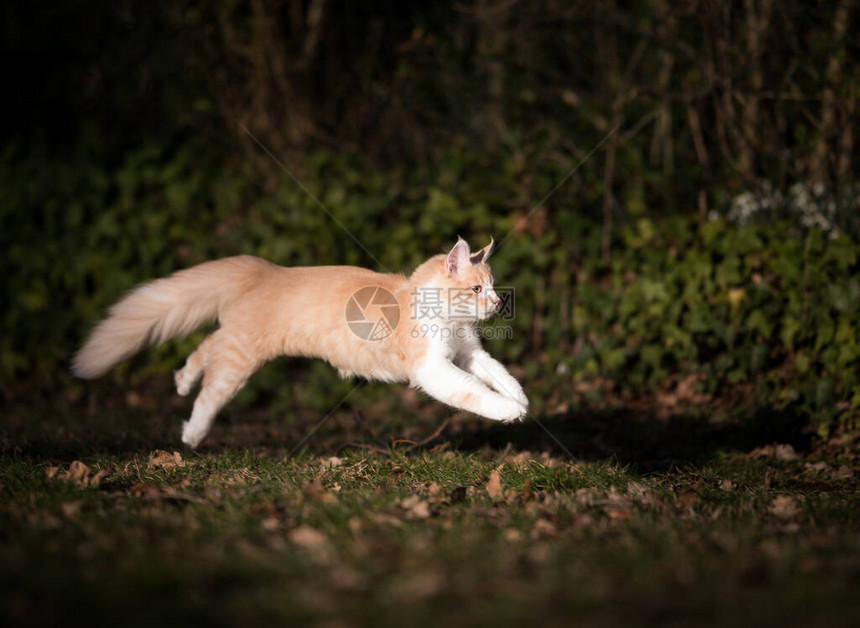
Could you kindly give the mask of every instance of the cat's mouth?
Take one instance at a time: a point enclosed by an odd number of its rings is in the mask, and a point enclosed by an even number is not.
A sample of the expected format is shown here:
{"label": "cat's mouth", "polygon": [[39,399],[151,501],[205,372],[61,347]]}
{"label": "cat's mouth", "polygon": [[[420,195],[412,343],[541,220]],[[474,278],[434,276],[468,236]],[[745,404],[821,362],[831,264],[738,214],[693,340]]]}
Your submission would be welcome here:
{"label": "cat's mouth", "polygon": [[492,318],[498,315],[500,311],[500,303],[494,304],[489,304],[485,307],[480,309],[482,310],[479,313],[479,320],[487,320]]}

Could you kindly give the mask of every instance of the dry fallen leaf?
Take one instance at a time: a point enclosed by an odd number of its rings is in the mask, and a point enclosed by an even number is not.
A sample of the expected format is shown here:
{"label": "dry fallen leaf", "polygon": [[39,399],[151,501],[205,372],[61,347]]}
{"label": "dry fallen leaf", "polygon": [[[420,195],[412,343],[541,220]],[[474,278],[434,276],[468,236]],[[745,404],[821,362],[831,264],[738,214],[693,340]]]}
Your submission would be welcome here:
{"label": "dry fallen leaf", "polygon": [[59,480],[73,483],[82,486],[98,486],[103,479],[108,476],[110,472],[110,468],[101,469],[94,472],[83,462],[76,460],[71,463],[67,471],[61,472],[59,467],[48,467],[46,470],[46,476],[50,479],[55,478]]}
{"label": "dry fallen leaf", "polygon": [[89,481],[89,486],[98,486],[104,478],[108,476],[110,472],[110,469],[102,469],[93,474]]}
{"label": "dry fallen leaf", "polygon": [[523,502],[527,502],[533,499],[534,495],[531,489],[531,478],[525,478],[524,484],[521,497]]}
{"label": "dry fallen leaf", "polygon": [[769,512],[774,515],[781,518],[790,518],[796,515],[799,511],[799,507],[792,497],[784,495],[775,497],[769,508]]}
{"label": "dry fallen leaf", "polygon": [[440,495],[442,491],[442,487],[435,481],[431,481],[426,485],[427,494],[431,497],[436,497]]}
{"label": "dry fallen leaf", "polygon": [[827,462],[820,461],[814,463],[808,462],[804,465],[807,472],[811,473],[815,473],[822,472],[828,468]]}
{"label": "dry fallen leaf", "polygon": [[327,490],[317,479],[313,481],[307,481],[303,483],[303,493],[306,499],[326,504],[333,504],[338,502],[337,496],[333,493]]}
{"label": "dry fallen leaf", "polygon": [[798,459],[798,455],[791,444],[775,444],[773,445],[766,445],[752,450],[747,456],[750,458],[773,458],[778,460],[789,461]]}
{"label": "dry fallen leaf", "polygon": [[407,517],[415,519],[424,519],[429,518],[431,514],[429,504],[426,500],[422,500],[419,495],[413,495],[406,498],[400,502],[400,506],[407,511]]}
{"label": "dry fallen leaf", "polygon": [[493,469],[490,473],[486,488],[487,492],[492,499],[497,500],[501,498],[503,494],[501,484],[500,474],[498,469]]}
{"label": "dry fallen leaf", "polygon": [[332,456],[320,461],[323,469],[330,468],[335,468],[340,466],[344,463],[345,459],[336,456]]}
{"label": "dry fallen leaf", "polygon": [[71,519],[76,517],[80,511],[83,502],[79,500],[72,501],[61,503],[61,509],[63,514],[66,518]]}
{"label": "dry fallen leaf", "polygon": [[271,532],[277,531],[281,526],[281,521],[277,517],[271,516],[264,518],[261,522],[261,527],[264,531]]}
{"label": "dry fallen leaf", "polygon": [[167,487],[161,487],[153,484],[143,483],[133,484],[129,489],[130,494],[142,501],[163,501],[201,503],[205,502],[205,499],[193,494],[183,492]]}
{"label": "dry fallen leaf", "polygon": [[319,560],[327,560],[331,554],[331,550],[329,541],[325,534],[314,528],[308,525],[303,525],[294,529],[288,534],[288,538],[291,542],[307,551],[313,557]]}
{"label": "dry fallen leaf", "polygon": [[596,489],[589,487],[584,487],[576,490],[575,496],[577,503],[585,507],[589,507],[596,503],[599,497],[599,493]]}
{"label": "dry fallen leaf", "polygon": [[392,515],[385,513],[368,513],[368,520],[378,525],[390,525],[396,527],[404,525],[400,519]]}
{"label": "dry fallen leaf", "polygon": [[131,486],[129,490],[133,496],[141,498],[156,498],[163,493],[163,489],[161,487],[151,484],[139,483]]}
{"label": "dry fallen leaf", "polygon": [[445,582],[444,574],[435,570],[429,570],[416,573],[412,573],[399,580],[393,588],[395,595],[408,600],[419,600],[428,598],[433,596],[443,589]]}
{"label": "dry fallen leaf", "polygon": [[612,509],[607,512],[610,519],[615,520],[625,520],[629,519],[632,515],[629,511],[617,510]]}
{"label": "dry fallen leaf", "polygon": [[60,479],[74,483],[86,487],[90,471],[89,467],[83,462],[77,460],[70,463],[69,470],[58,476]]}
{"label": "dry fallen leaf", "polygon": [[853,470],[849,466],[845,465],[841,465],[837,470],[834,470],[831,474],[831,478],[835,480],[838,479],[848,479],[853,478],[854,474]]}
{"label": "dry fallen leaf", "polygon": [[699,500],[698,495],[694,491],[690,490],[683,490],[678,496],[678,502],[679,506],[685,509],[689,509],[694,507]]}
{"label": "dry fallen leaf", "polygon": [[777,460],[784,460],[786,461],[795,460],[799,457],[794,448],[791,444],[776,444],[774,447],[774,455]]}
{"label": "dry fallen leaf", "polygon": [[504,535],[506,540],[509,542],[517,542],[522,539],[522,535],[520,531],[514,528],[507,528]]}
{"label": "dry fallen leaf", "polygon": [[185,467],[187,463],[182,458],[181,454],[175,451],[171,453],[161,450],[156,450],[150,457],[148,465],[149,469],[160,468],[164,468],[165,469],[178,467],[180,468]]}
{"label": "dry fallen leaf", "polygon": [[553,523],[545,519],[538,519],[534,524],[531,530],[530,535],[532,539],[537,539],[555,536],[557,533],[557,528]]}

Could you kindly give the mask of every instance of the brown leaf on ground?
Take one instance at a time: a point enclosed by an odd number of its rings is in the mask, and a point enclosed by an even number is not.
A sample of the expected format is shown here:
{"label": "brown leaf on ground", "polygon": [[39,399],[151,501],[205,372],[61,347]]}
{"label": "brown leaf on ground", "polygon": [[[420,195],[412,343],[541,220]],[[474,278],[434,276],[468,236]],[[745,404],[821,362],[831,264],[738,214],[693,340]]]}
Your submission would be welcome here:
{"label": "brown leaf on ground", "polygon": [[833,471],[831,474],[831,479],[848,479],[853,478],[854,474],[853,470],[849,466],[845,465],[841,465],[838,469]]}
{"label": "brown leaf on ground", "polygon": [[773,445],[766,445],[755,449],[748,453],[748,458],[772,458],[785,461],[797,460],[799,457],[795,450],[791,444],[775,444]]}
{"label": "brown leaf on ground", "polygon": [[199,496],[152,484],[146,483],[138,483],[130,487],[129,491],[131,495],[143,501],[168,501],[198,503],[204,503],[206,500]]}
{"label": "brown leaf on ground", "polygon": [[104,479],[111,473],[111,469],[104,468],[106,469],[101,469],[92,475],[89,481],[89,486],[98,486],[101,482]]}
{"label": "brown leaf on ground", "polygon": [[797,460],[799,457],[794,448],[791,444],[776,444],[774,447],[774,455],[777,460],[783,460],[788,461],[793,460]]}
{"label": "brown leaf on ground", "polygon": [[385,513],[368,513],[368,520],[377,525],[384,526],[391,525],[389,526],[399,527],[403,525],[403,521],[392,515]]}
{"label": "brown leaf on ground", "polygon": [[521,498],[523,502],[527,502],[533,499],[534,495],[531,489],[531,478],[526,478],[524,482]]}
{"label": "brown leaf on ground", "polygon": [[442,488],[436,481],[431,481],[426,485],[426,489],[428,496],[433,497],[438,497],[442,495]]}
{"label": "brown leaf on ground", "polygon": [[691,509],[697,504],[699,500],[698,496],[695,491],[689,490],[683,490],[678,496],[678,504],[681,508],[686,509]]}
{"label": "brown leaf on ground", "polygon": [[639,482],[632,481],[627,483],[627,491],[626,496],[628,500],[632,500],[637,505],[644,508],[659,508],[665,506],[661,496],[654,491],[648,486]]}
{"label": "brown leaf on ground", "polygon": [[665,419],[682,409],[692,406],[700,406],[711,401],[711,395],[697,392],[696,389],[699,383],[705,379],[705,375],[697,374],[691,374],[677,382],[673,390],[656,391],[655,397],[658,418]]}
{"label": "brown leaf on ground", "polygon": [[407,511],[407,517],[413,519],[425,519],[430,517],[431,513],[429,504],[426,500],[422,500],[420,496],[416,495],[409,496],[400,502],[400,507]]}
{"label": "brown leaf on ground", "polygon": [[98,486],[103,479],[108,476],[111,470],[108,468],[100,469],[95,472],[84,463],[76,460],[71,463],[68,470],[63,472],[59,472],[59,467],[47,467],[46,474],[49,479],[55,478],[59,480],[73,483],[79,486]]}
{"label": "brown leaf on ground", "polygon": [[333,493],[325,488],[321,482],[317,480],[303,482],[303,494],[306,499],[326,504],[333,504],[338,502],[337,496]]}
{"label": "brown leaf on ground", "polygon": [[799,507],[792,497],[784,495],[780,495],[773,500],[769,507],[769,512],[777,517],[787,519],[793,517],[799,513]]}
{"label": "brown leaf on ground", "polygon": [[805,463],[805,470],[809,473],[815,474],[823,471],[829,468],[827,464],[828,463],[821,461],[813,463],[809,462]]}
{"label": "brown leaf on ground", "polygon": [[161,487],[151,484],[139,483],[131,486],[129,490],[132,495],[136,497],[152,498],[160,495],[164,491]]}
{"label": "brown leaf on ground", "polygon": [[262,529],[267,532],[274,532],[281,528],[282,523],[281,520],[273,516],[262,519],[260,524]]}
{"label": "brown leaf on ground", "polygon": [[320,461],[323,469],[335,468],[341,466],[345,461],[346,459],[335,456],[331,456]]}
{"label": "brown leaf on ground", "polygon": [[304,549],[314,558],[320,560],[327,560],[331,555],[331,548],[329,540],[324,533],[308,525],[302,525],[292,530],[288,535],[288,539],[295,545]]}
{"label": "brown leaf on ground", "polygon": [[522,533],[518,530],[514,528],[507,528],[504,534],[506,541],[511,542],[517,542],[522,540]]}
{"label": "brown leaf on ground", "polygon": [[629,519],[632,515],[630,511],[609,509],[607,512],[608,517],[613,520],[625,520]]}
{"label": "brown leaf on ground", "polygon": [[545,519],[538,519],[534,524],[530,532],[530,537],[533,539],[538,539],[556,536],[558,531],[556,526],[551,522]]}
{"label": "brown leaf on ground", "polygon": [[599,498],[599,492],[594,487],[584,487],[576,490],[575,497],[576,501],[582,506],[589,507],[595,504]]}
{"label": "brown leaf on ground", "polygon": [[89,468],[85,463],[76,460],[71,463],[68,470],[58,476],[60,479],[77,484],[81,486],[86,486],[91,472]]}
{"label": "brown leaf on ground", "polygon": [[498,469],[495,469],[490,472],[489,479],[486,485],[487,492],[493,500],[497,500],[501,498],[503,494],[501,483],[500,474]]}
{"label": "brown leaf on ground", "polygon": [[161,468],[166,469],[179,467],[178,468],[185,467],[188,463],[182,459],[181,453],[175,451],[171,453],[163,450],[156,450],[150,457],[148,465],[149,469]]}
{"label": "brown leaf on ground", "polygon": [[83,502],[79,500],[74,500],[76,501],[72,501],[61,503],[61,509],[63,514],[66,518],[71,519],[75,518],[79,513],[82,506]]}
{"label": "brown leaf on ground", "polygon": [[444,574],[440,571],[436,570],[427,570],[414,573],[408,574],[396,583],[393,589],[394,594],[400,598],[412,601],[422,600],[434,596],[444,588],[446,581]]}

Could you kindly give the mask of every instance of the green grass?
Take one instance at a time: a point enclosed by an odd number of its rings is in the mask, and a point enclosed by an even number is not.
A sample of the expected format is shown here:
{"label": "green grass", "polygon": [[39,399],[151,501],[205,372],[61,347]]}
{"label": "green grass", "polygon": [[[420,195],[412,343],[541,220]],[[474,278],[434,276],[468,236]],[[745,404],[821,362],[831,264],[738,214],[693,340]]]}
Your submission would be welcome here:
{"label": "green grass", "polygon": [[[5,625],[58,625],[80,618],[94,625],[252,625],[293,622],[320,625],[611,625],[649,624],[850,626],[860,621],[860,495],[854,448],[832,445],[801,450],[761,448],[772,435],[752,426],[719,429],[702,421],[662,421],[632,416],[565,416],[540,420],[575,456],[561,452],[535,423],[506,428],[459,415],[438,438],[422,447],[392,443],[405,434],[415,442],[433,433],[438,417],[356,425],[348,410],[331,418],[295,455],[289,451],[320,417],[281,423],[240,410],[229,411],[202,452],[181,451],[183,467],[152,465],[153,449],[177,450],[176,430],[182,410],[169,407],[84,411],[73,407],[37,421],[21,407],[6,416],[0,461],[0,621]],[[76,459],[88,466],[81,475],[64,478]]]}

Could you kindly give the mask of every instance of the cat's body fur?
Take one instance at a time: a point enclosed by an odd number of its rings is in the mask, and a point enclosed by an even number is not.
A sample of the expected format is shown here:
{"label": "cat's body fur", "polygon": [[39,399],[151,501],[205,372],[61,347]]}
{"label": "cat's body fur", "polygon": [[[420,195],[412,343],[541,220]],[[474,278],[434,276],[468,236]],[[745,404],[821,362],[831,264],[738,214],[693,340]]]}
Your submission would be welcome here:
{"label": "cat's body fur", "polygon": [[[409,276],[378,273],[357,267],[339,266],[285,268],[251,256],[240,256],[205,263],[138,287],[110,309],[109,316],[97,326],[74,360],[72,371],[81,378],[96,378],[146,346],[187,334],[203,324],[217,319],[220,327],[208,336],[174,375],[179,395],[187,395],[202,376],[202,389],[195,402],[191,417],[183,426],[182,441],[195,448],[208,433],[218,412],[265,362],[282,355],[323,358],[345,375],[394,382],[407,382],[446,404],[495,420],[510,421],[524,417],[529,403],[519,383],[481,348],[474,322],[491,316],[499,304],[487,260],[493,243],[471,256],[466,242],[461,239],[448,255],[433,256]],[[399,308],[399,323],[386,338],[365,340],[350,329],[345,318],[346,303],[358,290],[368,286],[380,287],[393,295]],[[435,333],[418,332],[423,321],[414,308],[416,291],[429,289],[444,295],[454,290],[474,289],[476,298],[473,320],[434,319]]]}

